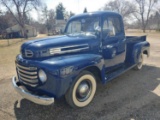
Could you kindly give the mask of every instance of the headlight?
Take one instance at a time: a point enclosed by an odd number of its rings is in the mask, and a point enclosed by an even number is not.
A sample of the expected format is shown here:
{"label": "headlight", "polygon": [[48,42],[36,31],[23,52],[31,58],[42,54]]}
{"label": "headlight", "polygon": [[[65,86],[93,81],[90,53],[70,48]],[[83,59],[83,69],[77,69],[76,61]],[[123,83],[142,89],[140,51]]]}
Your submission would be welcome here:
{"label": "headlight", "polygon": [[47,78],[47,76],[45,72],[41,69],[40,69],[38,73],[40,81],[43,83],[46,82]]}

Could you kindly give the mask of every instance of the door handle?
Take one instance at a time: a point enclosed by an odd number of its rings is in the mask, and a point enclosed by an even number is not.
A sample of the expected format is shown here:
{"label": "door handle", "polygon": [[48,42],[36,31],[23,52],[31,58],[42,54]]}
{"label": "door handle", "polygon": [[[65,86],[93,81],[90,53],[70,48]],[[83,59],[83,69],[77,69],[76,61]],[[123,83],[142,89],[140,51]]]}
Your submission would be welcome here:
{"label": "door handle", "polygon": [[107,45],[106,48],[113,48],[113,45]]}

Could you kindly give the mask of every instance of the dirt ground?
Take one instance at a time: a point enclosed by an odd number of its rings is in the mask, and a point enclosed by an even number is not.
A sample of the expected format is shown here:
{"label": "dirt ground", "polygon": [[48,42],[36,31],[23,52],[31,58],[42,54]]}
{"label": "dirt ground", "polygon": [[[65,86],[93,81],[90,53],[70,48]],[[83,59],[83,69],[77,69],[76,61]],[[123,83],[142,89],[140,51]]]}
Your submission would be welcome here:
{"label": "dirt ground", "polygon": [[[15,120],[15,119],[19,120],[23,119],[24,120],[30,119],[31,120],[40,120],[38,119],[47,120],[51,119],[66,120],[73,120],[78,119],[85,120],[89,119],[96,120],[94,119],[103,120],[160,120],[160,33],[149,33],[147,39],[151,45],[151,54],[150,58],[145,57],[145,62],[142,70],[138,71],[131,70],[122,75],[105,85],[98,84],[98,88],[95,96],[93,100],[90,105],[84,108],[80,109],[74,109],[70,108],[63,98],[55,102],[55,104],[50,106],[43,106],[35,104],[29,101],[24,99],[19,95],[15,92],[11,84],[11,78],[15,73],[15,68],[14,63],[15,55],[18,54],[21,43],[7,47],[0,48],[0,119],[3,120]],[[136,33],[128,32],[127,35],[143,35],[138,32]]]}

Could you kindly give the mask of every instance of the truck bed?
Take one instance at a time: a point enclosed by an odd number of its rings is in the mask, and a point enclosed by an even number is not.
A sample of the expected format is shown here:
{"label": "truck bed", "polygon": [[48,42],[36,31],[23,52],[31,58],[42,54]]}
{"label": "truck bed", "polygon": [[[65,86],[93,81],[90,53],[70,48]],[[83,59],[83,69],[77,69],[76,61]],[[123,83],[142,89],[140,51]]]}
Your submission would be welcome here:
{"label": "truck bed", "polygon": [[[124,62],[128,63],[132,63],[135,64],[134,58],[135,60],[135,54],[134,56],[135,52],[140,52],[140,49],[146,50],[144,49],[149,46],[149,44],[146,40],[146,36],[126,36],[126,61]],[[137,46],[142,46],[140,47],[135,47]]]}
{"label": "truck bed", "polygon": [[126,41],[127,43],[130,42],[128,43],[133,42],[141,42],[146,41],[146,36],[126,36]]}

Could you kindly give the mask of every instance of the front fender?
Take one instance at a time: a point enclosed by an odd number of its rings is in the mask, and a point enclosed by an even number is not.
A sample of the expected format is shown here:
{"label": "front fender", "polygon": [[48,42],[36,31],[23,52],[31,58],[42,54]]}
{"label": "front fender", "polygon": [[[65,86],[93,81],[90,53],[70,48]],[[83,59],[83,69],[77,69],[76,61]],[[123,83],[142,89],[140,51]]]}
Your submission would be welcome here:
{"label": "front fender", "polygon": [[[82,54],[78,55],[72,55],[64,57],[64,60],[63,60],[65,64],[62,68],[59,69],[59,74],[60,80],[61,82],[59,83],[61,87],[60,86],[61,90],[61,93],[59,93],[60,96],[64,95],[76,78],[80,72],[89,67],[94,66],[98,68],[101,73],[103,73],[104,60],[103,59],[101,55],[89,54]],[[104,78],[103,74],[101,74],[101,78],[103,79]]]}
{"label": "front fender", "polygon": [[29,88],[34,91],[39,91],[50,96],[55,96],[53,97],[58,98],[65,94],[68,89],[80,72],[86,68],[90,66],[94,66],[98,68],[102,74],[101,73],[102,78],[101,76],[102,80],[104,77],[104,61],[101,55],[91,54],[79,54],[77,55],[68,55],[56,57],[53,57],[42,60],[28,60],[21,57],[23,56],[19,55],[18,55],[16,60],[17,62],[18,63],[25,66],[36,67],[39,69],[43,69],[46,73],[47,75],[47,79],[46,83],[40,85],[36,88]]}

